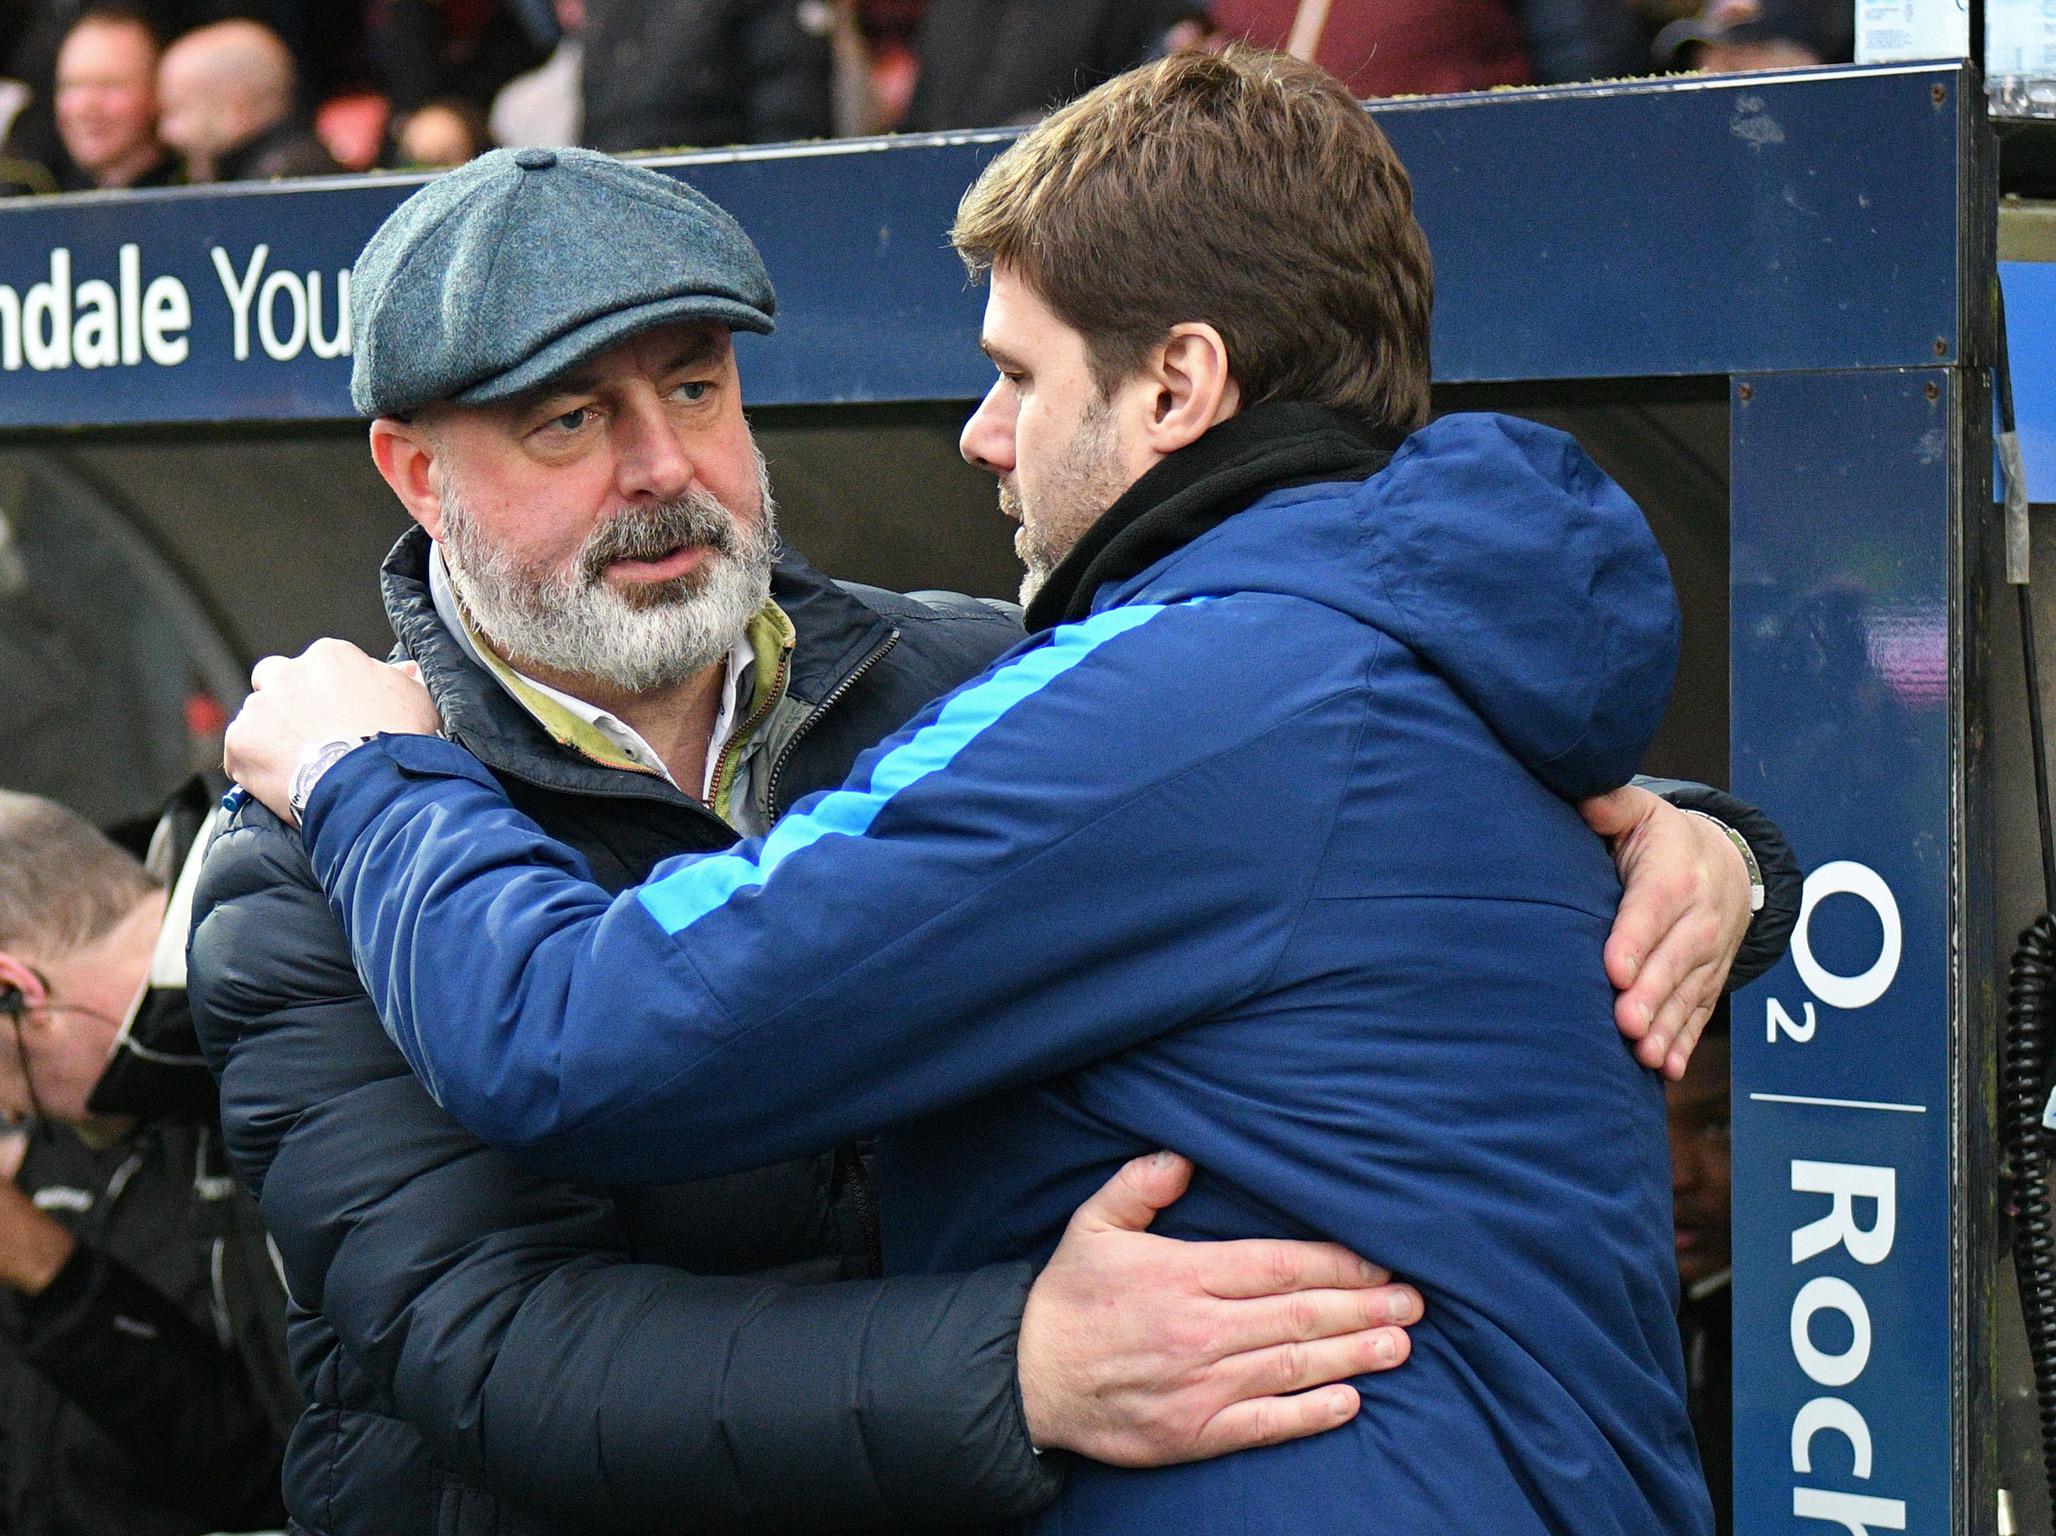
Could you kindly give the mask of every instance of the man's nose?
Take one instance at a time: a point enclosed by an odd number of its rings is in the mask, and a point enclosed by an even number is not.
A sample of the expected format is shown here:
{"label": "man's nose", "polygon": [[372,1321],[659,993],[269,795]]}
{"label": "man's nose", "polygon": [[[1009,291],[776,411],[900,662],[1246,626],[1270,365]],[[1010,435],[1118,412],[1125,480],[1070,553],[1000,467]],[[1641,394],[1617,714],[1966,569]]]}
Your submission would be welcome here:
{"label": "man's nose", "polygon": [[968,463],[997,475],[1011,474],[1015,468],[1014,451],[1015,411],[1005,392],[1005,380],[998,380],[988,391],[966,424],[960,436],[960,453]]}
{"label": "man's nose", "polygon": [[655,395],[646,401],[629,402],[618,411],[614,425],[618,490],[624,500],[670,500],[686,494],[694,481],[695,469],[691,454]]}

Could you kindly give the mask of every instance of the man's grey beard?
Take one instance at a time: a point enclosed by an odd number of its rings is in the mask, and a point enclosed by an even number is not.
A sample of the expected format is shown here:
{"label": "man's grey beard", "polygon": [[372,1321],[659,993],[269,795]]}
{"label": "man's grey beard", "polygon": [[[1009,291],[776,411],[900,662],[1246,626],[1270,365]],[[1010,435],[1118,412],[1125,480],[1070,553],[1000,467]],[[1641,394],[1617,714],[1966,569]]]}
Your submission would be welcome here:
{"label": "man's grey beard", "polygon": [[[681,683],[729,654],[767,598],[776,550],[775,511],[763,458],[757,454],[761,517],[753,526],[738,518],[708,492],[696,491],[676,500],[623,510],[596,527],[564,570],[523,566],[484,536],[447,480],[438,483],[442,514],[441,542],[452,585],[472,621],[506,660],[593,680],[611,689],[638,693]],[[622,592],[608,584],[603,573],[617,559],[656,559],[686,544],[706,547],[713,557],[686,575]]]}

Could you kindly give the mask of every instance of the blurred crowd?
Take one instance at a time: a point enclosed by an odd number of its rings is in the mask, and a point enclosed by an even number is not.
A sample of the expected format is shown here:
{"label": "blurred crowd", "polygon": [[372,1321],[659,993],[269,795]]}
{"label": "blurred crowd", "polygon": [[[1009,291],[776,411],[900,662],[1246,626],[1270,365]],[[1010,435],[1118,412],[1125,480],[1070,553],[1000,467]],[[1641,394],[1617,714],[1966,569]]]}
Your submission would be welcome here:
{"label": "blurred crowd", "polygon": [[1317,59],[1365,98],[1692,70],[1744,70],[1840,61],[1849,57],[1851,7],[1846,0],[368,0],[355,4],[294,0],[0,0],[0,189],[20,193],[242,180],[372,169],[454,166],[495,145],[568,144],[623,151],[1001,125],[1027,121],[1103,79],[1164,52],[1241,37]]}

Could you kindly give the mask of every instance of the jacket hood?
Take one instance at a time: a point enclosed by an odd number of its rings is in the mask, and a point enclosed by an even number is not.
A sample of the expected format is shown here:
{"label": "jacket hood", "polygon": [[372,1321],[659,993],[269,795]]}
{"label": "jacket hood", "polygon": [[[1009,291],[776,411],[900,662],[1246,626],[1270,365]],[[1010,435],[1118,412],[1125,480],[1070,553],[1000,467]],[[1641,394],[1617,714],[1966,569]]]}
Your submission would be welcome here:
{"label": "jacket hood", "polygon": [[1312,485],[1274,492],[1133,579],[1101,590],[1094,606],[1262,591],[1306,598],[1342,611],[1391,635],[1452,686],[1538,779],[1565,797],[1580,798],[1619,786],[1634,773],[1665,712],[1677,662],[1681,619],[1666,561],[1640,511],[1567,434],[1497,414],[1446,416],[1408,437],[1383,471],[1357,483]]}

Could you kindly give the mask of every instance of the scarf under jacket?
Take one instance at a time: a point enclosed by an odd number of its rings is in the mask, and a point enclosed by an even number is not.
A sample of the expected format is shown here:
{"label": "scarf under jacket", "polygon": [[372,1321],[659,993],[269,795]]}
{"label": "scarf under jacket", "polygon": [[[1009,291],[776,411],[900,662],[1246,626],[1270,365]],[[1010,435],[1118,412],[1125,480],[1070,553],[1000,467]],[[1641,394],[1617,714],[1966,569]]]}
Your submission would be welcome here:
{"label": "scarf under jacket", "polygon": [[1030,634],[1089,617],[1095,594],[1105,585],[1135,576],[1272,492],[1296,486],[1335,481],[1360,481],[1384,469],[1405,436],[1324,406],[1276,400],[1249,407],[1211,429],[1200,439],[1156,464],[1124,492],[1060,562],[1026,610],[1024,623]]}

